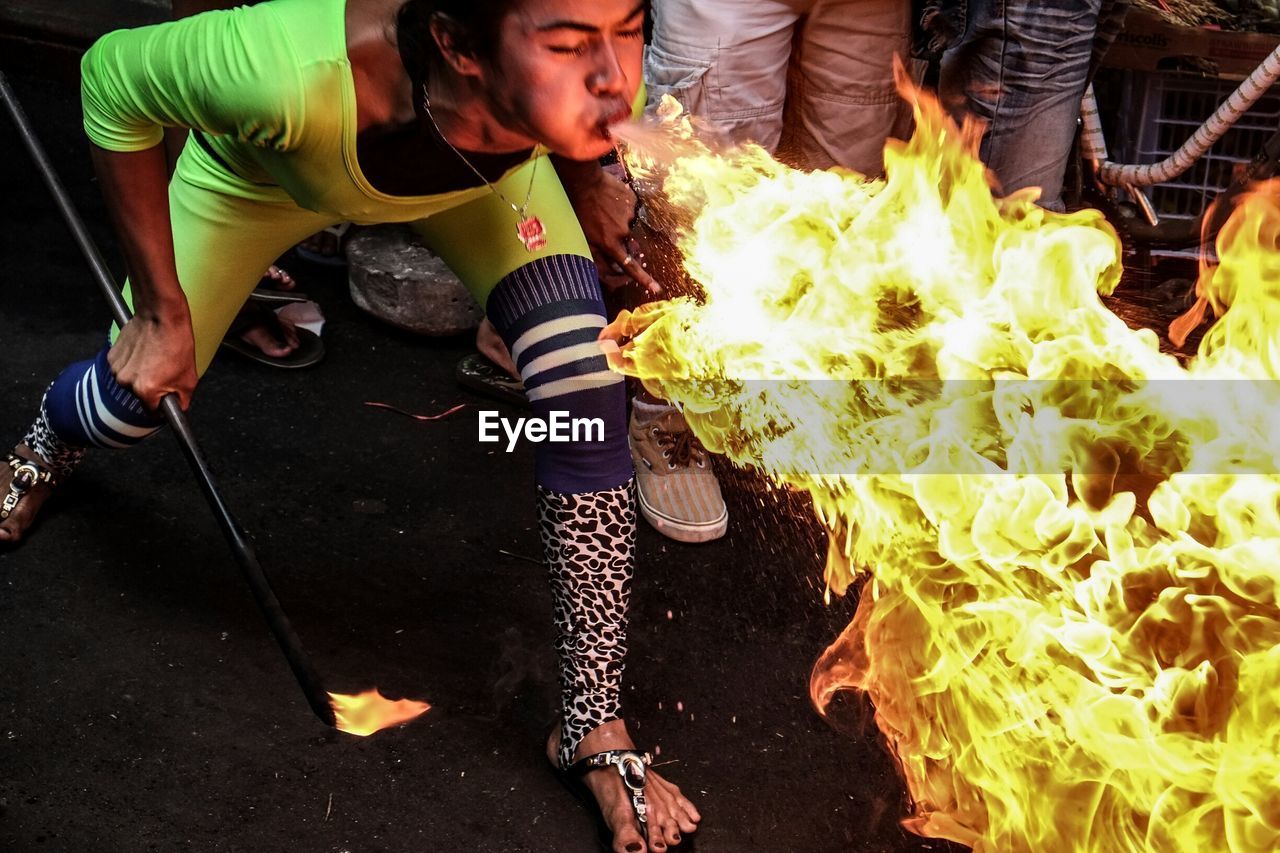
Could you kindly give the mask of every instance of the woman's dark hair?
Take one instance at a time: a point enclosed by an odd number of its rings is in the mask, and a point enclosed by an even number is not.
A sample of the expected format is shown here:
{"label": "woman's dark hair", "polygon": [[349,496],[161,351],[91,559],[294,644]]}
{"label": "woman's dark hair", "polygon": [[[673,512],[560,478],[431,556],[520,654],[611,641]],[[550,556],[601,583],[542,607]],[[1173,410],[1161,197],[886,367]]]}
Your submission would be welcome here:
{"label": "woman's dark hair", "polygon": [[501,21],[519,0],[407,0],[397,13],[396,38],[402,62],[415,86],[425,81],[432,64],[441,61],[441,55],[431,31],[432,18],[441,16],[460,51],[482,59],[491,59],[496,54]]}

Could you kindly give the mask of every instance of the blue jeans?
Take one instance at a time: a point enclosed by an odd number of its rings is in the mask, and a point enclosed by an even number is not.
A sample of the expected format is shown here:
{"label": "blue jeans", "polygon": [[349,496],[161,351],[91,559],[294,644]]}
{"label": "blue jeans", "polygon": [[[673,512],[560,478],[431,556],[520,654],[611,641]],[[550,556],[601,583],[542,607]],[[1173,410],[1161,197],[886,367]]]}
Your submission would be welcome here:
{"label": "blue jeans", "polygon": [[1041,206],[1062,211],[1062,191],[1065,168],[1071,152],[1082,95],[1097,61],[1117,32],[1130,0],[943,0],[943,15],[955,31],[941,58],[940,93],[944,104],[958,118],[966,113],[984,121],[988,128],[981,147],[981,159],[995,174],[1004,193],[1032,186],[1041,187]]}

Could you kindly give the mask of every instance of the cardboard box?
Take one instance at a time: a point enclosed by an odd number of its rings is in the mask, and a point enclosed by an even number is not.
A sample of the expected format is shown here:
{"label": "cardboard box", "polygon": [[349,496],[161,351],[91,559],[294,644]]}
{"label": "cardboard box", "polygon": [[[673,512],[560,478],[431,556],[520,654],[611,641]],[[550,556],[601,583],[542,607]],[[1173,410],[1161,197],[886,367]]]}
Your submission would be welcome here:
{"label": "cardboard box", "polygon": [[1159,71],[1183,68],[1200,69],[1228,78],[1244,79],[1280,44],[1280,34],[1263,34],[1178,26],[1147,10],[1135,8],[1127,16],[1124,27],[1102,62],[1107,67],[1146,71]]}

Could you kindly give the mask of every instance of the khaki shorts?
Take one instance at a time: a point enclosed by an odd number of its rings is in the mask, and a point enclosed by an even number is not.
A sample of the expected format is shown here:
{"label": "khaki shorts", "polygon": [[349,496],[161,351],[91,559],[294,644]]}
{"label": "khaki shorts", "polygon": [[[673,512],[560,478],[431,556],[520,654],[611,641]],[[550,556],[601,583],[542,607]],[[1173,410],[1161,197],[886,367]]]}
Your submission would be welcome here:
{"label": "khaki shorts", "polygon": [[651,109],[664,94],[669,94],[733,142],[756,141],[788,163],[808,168],[843,166],[871,175],[881,173],[884,139],[908,128],[910,113],[894,89],[892,56],[908,59],[911,8],[909,0],[655,0],[652,44],[646,49],[644,71]]}

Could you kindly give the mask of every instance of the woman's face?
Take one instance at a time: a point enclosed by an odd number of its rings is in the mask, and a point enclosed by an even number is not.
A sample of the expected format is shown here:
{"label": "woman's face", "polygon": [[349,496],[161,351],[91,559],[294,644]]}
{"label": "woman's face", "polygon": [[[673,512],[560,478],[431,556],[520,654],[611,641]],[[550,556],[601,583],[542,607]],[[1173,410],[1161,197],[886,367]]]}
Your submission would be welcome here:
{"label": "woman's face", "polygon": [[644,4],[635,0],[522,0],[502,23],[498,48],[487,76],[495,112],[509,127],[567,157],[582,160],[599,158],[613,146],[608,125],[627,119],[641,80]]}

